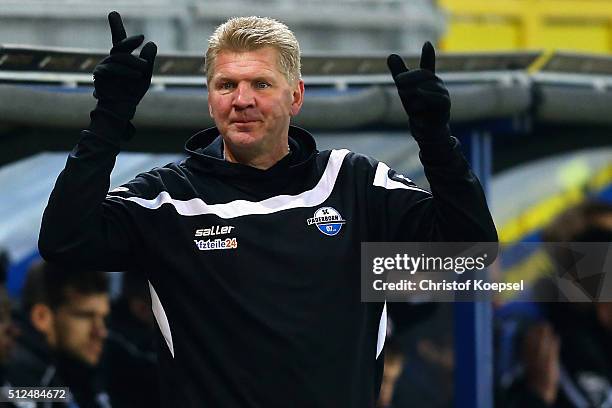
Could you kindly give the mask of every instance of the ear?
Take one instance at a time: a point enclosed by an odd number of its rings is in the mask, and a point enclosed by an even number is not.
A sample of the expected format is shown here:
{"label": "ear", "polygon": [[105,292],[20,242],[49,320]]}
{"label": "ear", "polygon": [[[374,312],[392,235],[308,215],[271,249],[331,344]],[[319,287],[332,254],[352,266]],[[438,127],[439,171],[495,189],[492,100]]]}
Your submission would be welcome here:
{"label": "ear", "polygon": [[304,94],[305,90],[304,81],[300,79],[293,90],[292,95],[292,101],[290,113],[290,116],[296,116],[301,109],[304,99]]}
{"label": "ear", "polygon": [[39,331],[45,334],[49,343],[54,344],[55,340],[54,325],[54,314],[52,310],[45,304],[38,303],[34,304],[30,312],[30,320],[34,328]]}

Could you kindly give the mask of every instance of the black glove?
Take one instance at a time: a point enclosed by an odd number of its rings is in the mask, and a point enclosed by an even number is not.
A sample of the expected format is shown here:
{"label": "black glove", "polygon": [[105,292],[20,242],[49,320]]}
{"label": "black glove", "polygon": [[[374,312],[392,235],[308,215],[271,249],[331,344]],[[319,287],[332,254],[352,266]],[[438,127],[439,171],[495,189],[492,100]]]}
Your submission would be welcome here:
{"label": "black glove", "polygon": [[401,57],[392,53],[387,60],[388,67],[396,84],[401,101],[408,116],[412,133],[419,145],[428,144],[447,144],[450,139],[450,132],[448,127],[451,103],[449,93],[441,79],[435,75],[435,52],[431,43],[427,42],[423,45],[420,63],[420,69],[408,70]]}
{"label": "black glove", "polygon": [[126,39],[126,33],[119,13],[113,11],[108,16],[112,37],[113,46],[108,57],[104,58],[95,68],[93,73],[95,90],[93,96],[99,100],[97,108],[109,113],[119,120],[128,121],[134,117],[136,107],[147,91],[150,85],[157,48],[153,41],[145,44],[138,57],[131,53],[144,42],[144,35],[132,36]]}

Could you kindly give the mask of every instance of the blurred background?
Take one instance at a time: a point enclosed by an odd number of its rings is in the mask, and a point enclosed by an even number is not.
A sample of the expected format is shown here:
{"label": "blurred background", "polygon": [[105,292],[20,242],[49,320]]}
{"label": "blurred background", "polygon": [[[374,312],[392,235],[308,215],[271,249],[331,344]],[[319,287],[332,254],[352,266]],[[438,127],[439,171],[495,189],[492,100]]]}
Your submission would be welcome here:
{"label": "blurred background", "polygon": [[[232,15],[257,15],[278,18],[294,31],[302,47],[306,100],[302,113],[294,121],[314,133],[319,149],[346,148],[378,158],[423,186],[428,187],[384,58],[392,51],[404,56],[409,67],[416,67],[423,41],[433,41],[438,52],[437,70],[452,94],[452,131],[461,141],[466,155],[483,182],[501,240],[509,246],[524,242],[583,239],[610,241],[612,188],[612,0],[259,0],[245,1],[145,0],[139,1],[45,0],[0,0],[0,247],[3,252],[4,280],[16,324],[6,324],[5,337],[18,344],[24,332],[23,291],[29,272],[39,259],[36,243],[42,213],[55,180],[94,105],[91,71],[111,46],[106,17],[112,9],[121,12],[128,34],[141,33],[158,44],[159,52],[151,89],[140,105],[135,119],[138,135],[119,156],[112,178],[113,187],[131,179],[135,174],[181,158],[183,142],[196,130],[213,125],[208,115],[203,55],[213,29]],[[505,406],[612,406],[611,312],[599,305],[586,310],[550,310],[525,299],[503,298],[490,304],[467,307],[422,304],[398,305],[391,309],[387,368],[379,406],[470,407]],[[104,336],[114,354],[122,351],[121,332],[140,327],[134,357],[134,367],[150,367],[152,347],[145,338],[152,325],[149,312],[126,298],[146,299],[146,282],[124,284],[121,274],[110,274],[108,292],[116,310],[133,312],[136,320],[114,326],[116,336]],[[534,287],[554,267],[538,251],[507,256],[497,274],[523,278]],[[562,339],[574,330],[594,334],[586,340]],[[559,222],[583,227],[559,234]],[[594,356],[582,356],[580,348],[594,350]],[[111,383],[114,393],[129,392]],[[583,368],[589,357],[600,362]],[[572,322],[560,328],[558,321]],[[587,235],[596,229],[604,234]]]}

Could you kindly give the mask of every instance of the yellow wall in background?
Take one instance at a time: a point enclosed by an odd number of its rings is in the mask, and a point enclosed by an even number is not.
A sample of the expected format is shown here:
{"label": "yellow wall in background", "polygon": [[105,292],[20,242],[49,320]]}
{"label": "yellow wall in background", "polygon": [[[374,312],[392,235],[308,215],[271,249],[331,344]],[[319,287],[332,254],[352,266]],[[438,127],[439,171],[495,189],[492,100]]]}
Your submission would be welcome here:
{"label": "yellow wall in background", "polygon": [[454,21],[448,28],[447,34],[441,44],[443,49],[453,51],[483,51],[506,50],[513,50],[517,48],[520,40],[520,33],[517,26],[508,21],[497,21],[493,22],[464,20],[462,21]]}
{"label": "yellow wall in background", "polygon": [[584,24],[552,23],[544,26],[538,34],[537,43],[550,48],[578,50],[597,52],[610,52],[610,25],[602,23]]}
{"label": "yellow wall in background", "polygon": [[439,0],[440,6],[448,12],[447,30],[440,43],[442,49],[448,51],[472,51],[534,49],[553,49],[608,53],[612,53],[612,0]]}

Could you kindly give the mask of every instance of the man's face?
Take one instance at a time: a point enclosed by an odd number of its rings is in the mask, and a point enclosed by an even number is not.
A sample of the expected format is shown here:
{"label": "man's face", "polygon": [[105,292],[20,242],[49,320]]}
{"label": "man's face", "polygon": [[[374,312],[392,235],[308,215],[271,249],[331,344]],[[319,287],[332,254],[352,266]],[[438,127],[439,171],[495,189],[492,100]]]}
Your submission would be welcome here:
{"label": "man's face", "polygon": [[214,73],[209,84],[209,111],[226,144],[226,148],[240,157],[250,158],[265,155],[282,156],[287,153],[287,136],[290,118],[298,113],[303,101],[304,88],[303,81],[299,80],[294,84],[290,84],[280,70],[278,62],[278,51],[270,47],[265,47],[257,50],[241,52],[222,51],[217,55],[214,67]]}
{"label": "man's face", "polygon": [[69,291],[67,295],[68,301],[54,311],[53,328],[55,335],[55,347],[57,351],[61,351],[92,365],[97,364],[101,355],[104,341],[107,335],[105,320],[109,313],[109,300],[108,295],[103,293],[99,294],[84,295],[74,291]]}

